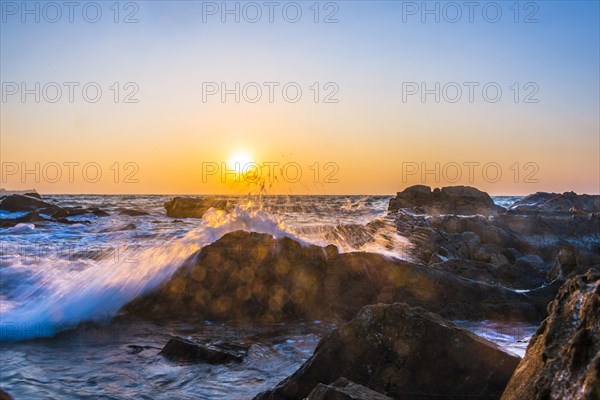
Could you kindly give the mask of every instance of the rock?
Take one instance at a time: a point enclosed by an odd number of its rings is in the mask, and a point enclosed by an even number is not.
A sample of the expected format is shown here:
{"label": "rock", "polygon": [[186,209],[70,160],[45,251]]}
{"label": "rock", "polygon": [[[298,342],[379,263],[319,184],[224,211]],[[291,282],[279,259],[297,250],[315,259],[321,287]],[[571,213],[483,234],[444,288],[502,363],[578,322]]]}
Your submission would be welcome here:
{"label": "rock", "polygon": [[568,245],[561,248],[556,257],[552,266],[552,270],[548,272],[548,279],[561,279],[565,280],[585,273],[588,269],[592,268],[600,271],[600,252],[590,252]]}
{"label": "rock", "polygon": [[547,296],[539,297],[536,292],[524,294],[498,286],[465,279],[450,273],[373,253],[355,252],[338,254],[332,247],[305,246],[289,238],[274,239],[271,235],[239,231],[230,233],[191,256],[163,285],[127,304],[123,309],[126,314],[154,318],[192,315],[213,320],[258,321],[267,322],[301,320],[347,321],[368,304],[403,301],[438,313],[447,318],[473,320],[515,320],[540,321],[546,316]]}
{"label": "rock", "polygon": [[239,355],[231,352],[197,343],[179,337],[175,337],[170,340],[160,352],[159,354],[172,360],[190,362],[206,362],[212,364],[220,364],[235,361],[240,362],[244,359]]}
{"label": "rock", "polygon": [[339,378],[334,383],[327,385],[320,383],[312,390],[307,399],[308,400],[392,400],[392,398],[381,394],[361,385],[359,385],[344,378]]}
{"label": "rock", "polygon": [[518,257],[525,255],[536,255],[546,263],[551,263],[563,246],[570,245],[589,252],[600,253],[600,214],[540,213],[522,214],[510,212],[489,217],[478,215],[471,216],[439,215],[428,217],[411,215],[410,213],[400,211],[394,215],[398,232],[411,240],[412,255],[421,262],[428,263],[434,255],[433,262],[444,261],[435,254],[443,247],[448,254],[447,258],[465,258],[478,261],[492,262],[497,265],[514,263]]}
{"label": "rock", "polygon": [[47,218],[42,215],[40,215],[38,211],[32,211],[20,217],[14,218],[6,218],[0,219],[0,228],[4,228],[16,226],[17,224],[24,223],[34,223],[35,226],[38,226],[44,223],[49,222],[53,222],[67,224],[72,224],[83,223],[88,224],[91,222],[86,220],[80,221],[71,221],[65,218]]}
{"label": "rock", "polygon": [[0,400],[13,400],[13,397],[2,389],[0,389]]}
{"label": "rock", "polygon": [[210,198],[198,198],[176,197],[165,204],[166,211],[168,217],[179,218],[202,218],[205,212],[212,208],[220,210],[226,210],[228,203],[226,200],[221,200]]}
{"label": "rock", "polygon": [[550,305],[548,318],[541,324],[528,346],[526,354],[516,370],[502,396],[502,400],[539,400],[552,399],[595,400],[600,398],[600,273],[589,271],[584,275],[580,275],[569,280],[561,287],[557,297]]}
{"label": "rock", "polygon": [[588,194],[578,195],[573,192],[566,192],[562,194],[539,192],[526,197],[510,206],[510,210],[521,211],[561,212],[572,212],[596,213],[600,212],[600,195],[586,195]]}
{"label": "rock", "polygon": [[292,375],[284,380],[273,389],[256,396],[255,400],[300,400],[307,396],[312,388],[321,383],[326,385],[343,377],[395,399],[488,399],[499,398],[519,361],[518,357],[505,353],[495,345],[486,341],[432,313],[400,303],[386,305],[378,304],[363,308],[353,320],[321,340],[311,358],[307,361]]}
{"label": "rock", "polygon": [[390,200],[388,208],[389,211],[395,212],[401,209],[408,209],[418,213],[435,214],[472,215],[478,214],[487,215],[493,215],[507,211],[503,207],[497,206],[488,194],[472,187],[466,186],[455,186],[445,187],[431,191],[430,187],[422,185],[416,185],[405,189],[403,192],[398,192],[396,198]]}
{"label": "rock", "polygon": [[129,209],[124,208],[120,208],[119,210],[119,214],[121,215],[134,216],[143,216],[150,215],[149,213],[141,210]]}
{"label": "rock", "polygon": [[42,196],[38,193],[34,191],[32,191],[24,193],[24,195],[31,197],[37,198],[38,199],[42,199]]}
{"label": "rock", "polygon": [[60,207],[37,198],[18,194],[13,194],[4,198],[0,203],[0,209],[10,212],[21,212],[36,211],[40,213],[51,215],[55,213],[64,210]]}

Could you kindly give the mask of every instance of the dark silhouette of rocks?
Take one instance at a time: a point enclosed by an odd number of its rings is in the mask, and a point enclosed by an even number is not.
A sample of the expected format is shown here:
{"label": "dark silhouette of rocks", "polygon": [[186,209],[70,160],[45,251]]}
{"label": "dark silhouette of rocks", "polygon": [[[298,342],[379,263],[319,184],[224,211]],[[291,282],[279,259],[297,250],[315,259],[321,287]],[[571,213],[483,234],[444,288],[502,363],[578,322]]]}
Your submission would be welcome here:
{"label": "dark silhouette of rocks", "polygon": [[222,210],[226,210],[227,204],[228,204],[226,200],[221,200],[210,198],[175,197],[165,204],[166,212],[168,217],[179,218],[200,218],[211,208]]}
{"label": "dark silhouette of rocks", "polygon": [[396,198],[390,200],[388,210],[393,212],[402,209],[409,209],[415,212],[423,214],[445,214],[468,215],[482,214],[483,215],[493,215],[505,211],[504,208],[496,205],[488,194],[472,187],[466,186],[456,186],[437,188],[432,191],[429,186],[419,185],[408,187],[403,192],[398,192]]}

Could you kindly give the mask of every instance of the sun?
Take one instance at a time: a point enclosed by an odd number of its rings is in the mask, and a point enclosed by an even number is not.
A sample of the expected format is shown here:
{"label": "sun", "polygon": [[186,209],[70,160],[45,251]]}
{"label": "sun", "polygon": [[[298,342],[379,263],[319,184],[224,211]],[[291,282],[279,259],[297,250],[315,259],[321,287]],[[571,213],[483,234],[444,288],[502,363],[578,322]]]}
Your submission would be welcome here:
{"label": "sun", "polygon": [[245,170],[243,169],[248,167],[250,163],[253,163],[253,158],[248,152],[240,150],[232,154],[227,162],[227,168],[230,170],[235,170],[239,174],[240,174]]}

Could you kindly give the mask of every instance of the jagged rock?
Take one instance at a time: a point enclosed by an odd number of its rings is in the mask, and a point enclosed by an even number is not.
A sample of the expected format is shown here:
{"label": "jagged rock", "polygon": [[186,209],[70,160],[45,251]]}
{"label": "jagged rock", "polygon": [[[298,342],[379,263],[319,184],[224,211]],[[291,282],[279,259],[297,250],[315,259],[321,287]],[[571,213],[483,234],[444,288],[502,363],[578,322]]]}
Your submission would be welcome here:
{"label": "jagged rock", "polygon": [[328,385],[320,383],[313,389],[306,400],[393,400],[389,397],[374,391],[364,386],[359,385],[344,378],[339,378],[333,383]]}
{"label": "jagged rock", "polygon": [[595,213],[600,212],[600,195],[586,195],[588,194],[578,195],[573,192],[566,192],[561,194],[555,193],[538,192],[516,202],[509,207],[511,210],[520,211],[564,212],[575,212],[580,211],[586,213]]}
{"label": "jagged rock", "polygon": [[476,320],[484,319],[541,321],[545,316],[548,297],[545,292],[542,297],[536,292],[524,294],[498,286],[470,280],[432,268],[372,253],[356,252],[339,254],[333,247],[304,246],[289,238],[274,239],[271,235],[238,231],[227,234],[212,244],[204,247],[184,263],[169,280],[155,290],[132,301],[122,309],[127,314],[156,318],[160,316],[193,315],[214,320],[248,320],[269,322],[292,320],[325,320],[348,321],[365,305],[377,303],[390,303],[401,301],[420,306],[449,318]]}
{"label": "jagged rock", "polygon": [[210,198],[198,198],[176,197],[165,204],[166,211],[168,217],[179,218],[202,218],[205,212],[212,208],[222,210],[226,210],[228,203],[226,200],[221,200]]}
{"label": "jagged rock", "polygon": [[558,295],[549,308],[549,316],[540,326],[529,344],[526,354],[513,375],[503,395],[501,400],[543,400],[550,399],[595,400],[600,399],[600,274],[590,270],[584,275],[577,276],[564,283]]}
{"label": "jagged rock", "polygon": [[418,213],[431,214],[444,214],[467,215],[481,214],[486,215],[493,215],[507,211],[504,208],[496,205],[488,194],[472,187],[466,186],[453,186],[433,189],[433,192],[429,186],[419,185],[408,187],[403,192],[398,192],[396,198],[390,199],[388,210],[393,212],[402,209],[408,209]]}
{"label": "jagged rock", "polygon": [[178,337],[175,337],[170,339],[163,349],[158,353],[172,360],[190,362],[206,362],[212,364],[220,364],[234,361],[239,362],[243,361],[243,357],[232,352],[208,346]]}
{"label": "jagged rock", "polygon": [[444,261],[436,253],[443,247],[448,254],[447,258],[462,258],[489,262],[493,259],[497,265],[506,264],[506,259],[511,265],[522,255],[537,255],[545,262],[552,262],[562,247],[570,245],[589,252],[600,252],[600,214],[543,213],[521,214],[510,212],[491,217],[478,215],[472,216],[440,215],[429,217],[416,216],[401,211],[395,216],[398,232],[410,239],[414,250],[413,256],[422,262],[428,263],[433,257],[433,262]]}
{"label": "jagged rock", "polygon": [[284,380],[273,389],[256,396],[255,400],[301,400],[319,383],[328,384],[343,376],[352,381],[395,399],[488,399],[499,398],[519,361],[518,357],[506,353],[494,345],[424,309],[397,303],[386,305],[380,304],[364,307],[353,320],[321,340],[311,358],[292,375]]}

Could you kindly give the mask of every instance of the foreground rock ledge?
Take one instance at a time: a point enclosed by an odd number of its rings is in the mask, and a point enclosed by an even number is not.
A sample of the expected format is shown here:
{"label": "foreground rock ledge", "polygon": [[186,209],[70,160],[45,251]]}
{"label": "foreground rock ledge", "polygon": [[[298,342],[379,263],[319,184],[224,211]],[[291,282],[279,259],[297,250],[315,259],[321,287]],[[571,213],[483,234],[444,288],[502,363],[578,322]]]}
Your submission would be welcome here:
{"label": "foreground rock ledge", "polygon": [[415,399],[499,399],[519,361],[518,357],[506,353],[496,346],[424,309],[397,303],[386,305],[380,304],[364,307],[352,321],[321,340],[311,358],[297,371],[273,389],[256,396],[255,400],[302,400],[320,383],[327,385],[342,377],[396,399],[408,400]]}
{"label": "foreground rock ledge", "polygon": [[543,400],[550,399],[595,400],[600,399],[600,274],[590,270],[586,274],[572,278],[562,286],[557,297],[549,306],[550,315],[540,326],[529,345],[525,356],[519,365],[502,396],[502,400]]}
{"label": "foreground rock ledge", "polygon": [[350,321],[362,307],[370,304],[402,302],[421,307],[450,319],[483,320],[541,321],[546,315],[546,306],[555,296],[555,291],[546,294],[544,290],[520,293],[498,286],[474,281],[428,267],[371,253],[338,253],[335,247],[305,246],[289,238],[274,239],[271,235],[241,231],[235,231],[203,248],[180,267],[169,280],[152,292],[136,299],[123,308],[127,315],[149,318],[191,316],[216,320],[233,320],[271,323],[277,321],[308,320]]}

